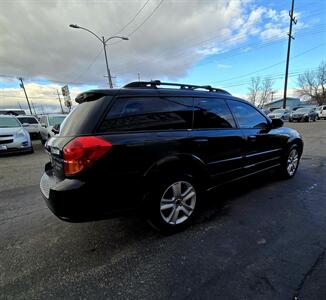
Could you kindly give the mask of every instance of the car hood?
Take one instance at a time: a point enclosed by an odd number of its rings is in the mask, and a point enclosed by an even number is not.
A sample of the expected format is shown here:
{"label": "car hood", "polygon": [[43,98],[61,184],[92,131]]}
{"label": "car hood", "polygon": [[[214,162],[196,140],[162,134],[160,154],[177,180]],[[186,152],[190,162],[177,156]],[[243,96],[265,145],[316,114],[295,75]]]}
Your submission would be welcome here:
{"label": "car hood", "polygon": [[22,127],[14,127],[12,128],[0,128],[0,135],[15,135],[18,131],[22,129]]}

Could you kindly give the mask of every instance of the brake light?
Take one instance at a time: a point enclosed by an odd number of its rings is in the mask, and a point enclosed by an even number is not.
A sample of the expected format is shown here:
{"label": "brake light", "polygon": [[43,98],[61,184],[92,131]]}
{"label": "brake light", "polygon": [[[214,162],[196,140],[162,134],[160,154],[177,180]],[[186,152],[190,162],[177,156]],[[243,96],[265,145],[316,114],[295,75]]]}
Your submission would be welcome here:
{"label": "brake light", "polygon": [[65,175],[74,175],[80,172],[86,168],[90,166],[99,159],[112,148],[112,144],[104,139],[94,136],[87,136],[83,137],[78,137],[69,142],[63,149],[64,165],[64,169]]}

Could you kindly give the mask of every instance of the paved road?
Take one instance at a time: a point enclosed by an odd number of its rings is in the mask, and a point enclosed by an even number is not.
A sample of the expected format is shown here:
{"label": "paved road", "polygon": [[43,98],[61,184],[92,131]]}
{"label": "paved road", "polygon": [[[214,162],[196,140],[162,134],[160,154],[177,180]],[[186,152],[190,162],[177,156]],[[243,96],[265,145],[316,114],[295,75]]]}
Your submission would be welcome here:
{"label": "paved road", "polygon": [[36,145],[36,154],[0,158],[0,299],[7,299],[162,299],[295,299],[326,299],[326,263],[325,259],[326,237],[326,146],[326,120],[308,124],[290,124],[302,132],[305,142],[305,150],[300,168],[295,178],[288,181],[280,181],[270,174],[224,187],[208,196],[204,209],[196,224],[186,231],[167,237],[159,235],[142,220],[135,218],[121,218],[98,222],[79,224],[64,223],[52,215],[45,205],[40,195],[38,185],[40,175],[47,158],[40,145]]}

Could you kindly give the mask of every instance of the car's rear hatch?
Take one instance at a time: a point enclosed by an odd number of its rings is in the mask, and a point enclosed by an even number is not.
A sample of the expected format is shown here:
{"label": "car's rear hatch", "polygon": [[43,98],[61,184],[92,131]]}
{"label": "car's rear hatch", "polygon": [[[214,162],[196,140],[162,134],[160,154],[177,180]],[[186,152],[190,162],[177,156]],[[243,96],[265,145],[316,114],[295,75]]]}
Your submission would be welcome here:
{"label": "car's rear hatch", "polygon": [[111,101],[112,97],[99,94],[96,96],[88,99],[85,97],[84,101],[79,101],[81,102],[67,117],[61,125],[60,132],[49,140],[46,145],[46,151],[49,153],[51,168],[47,169],[59,180],[63,180],[66,176],[64,170],[64,156],[63,154],[65,146],[70,142],[78,137],[85,136],[89,136],[93,135],[99,123],[106,112],[106,109]]}

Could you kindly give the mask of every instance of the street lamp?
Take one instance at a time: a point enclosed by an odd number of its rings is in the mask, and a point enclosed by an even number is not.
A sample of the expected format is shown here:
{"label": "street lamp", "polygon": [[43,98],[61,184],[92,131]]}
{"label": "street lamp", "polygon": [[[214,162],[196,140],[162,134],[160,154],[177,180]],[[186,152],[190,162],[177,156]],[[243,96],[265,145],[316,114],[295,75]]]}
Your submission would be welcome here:
{"label": "street lamp", "polygon": [[107,54],[106,48],[107,42],[113,39],[116,39],[129,40],[129,38],[121,36],[112,36],[106,39],[105,38],[103,35],[101,39],[96,33],[95,33],[88,29],[77,25],[78,24],[70,24],[69,27],[76,29],[81,29],[86,31],[92,34],[93,35],[102,43],[104,50],[106,64],[107,72],[108,79],[110,88],[113,88],[112,79],[108,63]]}

